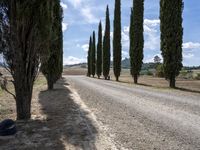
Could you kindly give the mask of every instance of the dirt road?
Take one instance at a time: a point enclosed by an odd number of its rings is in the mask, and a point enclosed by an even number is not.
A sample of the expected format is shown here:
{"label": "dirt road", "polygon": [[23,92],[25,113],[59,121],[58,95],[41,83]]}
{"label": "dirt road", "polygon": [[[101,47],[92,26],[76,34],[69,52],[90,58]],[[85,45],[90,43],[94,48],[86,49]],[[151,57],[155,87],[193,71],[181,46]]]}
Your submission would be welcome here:
{"label": "dirt road", "polygon": [[200,94],[196,93],[192,93],[175,90],[163,89],[159,89],[148,87],[131,85],[109,81],[107,81],[89,78],[82,76],[65,76],[68,82],[78,93],[83,101],[96,117],[100,125],[105,129],[107,134],[116,144],[119,149],[123,147],[127,149],[146,149],[148,150],[153,149],[172,150],[170,149],[199,150],[200,148]]}

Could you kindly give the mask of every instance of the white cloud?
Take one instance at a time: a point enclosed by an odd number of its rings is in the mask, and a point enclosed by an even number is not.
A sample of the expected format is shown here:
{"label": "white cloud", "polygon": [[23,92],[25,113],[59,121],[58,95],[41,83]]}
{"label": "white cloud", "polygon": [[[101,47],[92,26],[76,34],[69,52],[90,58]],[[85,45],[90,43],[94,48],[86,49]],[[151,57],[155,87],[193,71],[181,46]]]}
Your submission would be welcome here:
{"label": "white cloud", "polygon": [[68,24],[66,23],[62,23],[62,31],[65,32],[67,30],[68,26]]}
{"label": "white cloud", "polygon": [[86,62],[86,59],[82,58],[72,57],[74,56],[70,56],[66,58],[64,58],[64,65],[69,65],[78,64]]}
{"label": "white cloud", "polygon": [[123,30],[124,32],[129,34],[129,31],[130,27],[128,26],[124,26]]}
{"label": "white cloud", "polygon": [[[91,24],[95,23],[95,24],[99,22],[99,19],[93,14],[95,14],[93,10],[93,8],[91,4],[92,1],[90,0],[68,0],[68,1],[74,8],[78,10],[81,15],[83,16],[84,21]],[[94,10],[98,9],[95,6]]]}
{"label": "white cloud", "polygon": [[144,22],[144,33],[145,39],[144,48],[146,49],[155,50],[159,50],[160,48],[160,37],[159,30],[160,20],[155,19],[151,20],[149,19],[145,19]]}
{"label": "white cloud", "polygon": [[81,13],[83,16],[86,22],[87,21],[89,23],[98,23],[99,22],[99,18],[98,20],[97,17],[94,16],[91,9],[87,6],[85,8],[81,8]]}
{"label": "white cloud", "polygon": [[191,53],[187,53],[183,52],[183,58],[188,59],[195,57],[193,56],[195,55]]}
{"label": "white cloud", "polygon": [[152,20],[148,19],[144,19],[144,25],[154,27],[158,26],[160,24],[160,20],[158,19],[154,19]]}
{"label": "white cloud", "polygon": [[[159,28],[160,20],[154,19],[152,20],[148,19],[144,19],[144,35],[145,39],[144,48],[146,49],[155,50],[159,50],[160,48],[160,39]],[[122,36],[122,40],[123,48],[127,50],[129,49],[129,26],[125,26],[123,27]]]}
{"label": "white cloud", "polygon": [[186,49],[200,49],[200,43],[186,42],[187,43],[183,43],[183,48]]}
{"label": "white cloud", "polygon": [[85,44],[81,46],[82,49],[86,52],[87,52],[89,48],[89,44]]}
{"label": "white cloud", "polygon": [[80,4],[84,1],[82,0],[68,0],[73,6],[74,7],[76,8],[82,5]]}
{"label": "white cloud", "polygon": [[68,7],[65,3],[61,2],[60,1],[60,5],[61,5],[63,9],[67,9]]}

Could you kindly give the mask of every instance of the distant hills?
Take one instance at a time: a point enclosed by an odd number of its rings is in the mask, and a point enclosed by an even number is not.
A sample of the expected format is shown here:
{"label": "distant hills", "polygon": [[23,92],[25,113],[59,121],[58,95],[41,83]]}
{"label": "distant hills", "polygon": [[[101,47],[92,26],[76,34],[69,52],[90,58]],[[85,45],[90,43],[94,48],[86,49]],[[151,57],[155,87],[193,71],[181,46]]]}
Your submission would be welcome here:
{"label": "distant hills", "polygon": [[[142,70],[144,70],[155,69],[156,67],[156,63],[152,62],[148,63],[144,63],[142,66]],[[123,69],[130,69],[130,59],[128,58],[124,58],[126,59],[122,60],[122,64],[121,64]],[[82,63],[78,64],[70,65],[65,65],[66,68],[77,67],[85,68],[87,67],[87,63]],[[189,67],[185,66],[184,65],[183,69],[188,70],[199,70],[200,68],[200,66]],[[111,68],[112,66],[112,61],[111,63]]]}

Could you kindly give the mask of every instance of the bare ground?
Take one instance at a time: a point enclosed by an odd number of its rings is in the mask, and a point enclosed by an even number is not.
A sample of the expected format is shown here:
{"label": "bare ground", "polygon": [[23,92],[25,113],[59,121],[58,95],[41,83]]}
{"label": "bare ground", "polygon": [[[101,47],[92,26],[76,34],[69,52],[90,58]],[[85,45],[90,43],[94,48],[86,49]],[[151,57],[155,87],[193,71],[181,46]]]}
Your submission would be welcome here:
{"label": "bare ground", "polygon": [[[95,117],[92,113],[87,107],[81,100],[79,96],[70,86],[63,78],[55,85],[55,90],[51,91],[46,91],[46,86],[44,85],[44,81],[39,80],[37,84],[36,82],[32,103],[32,119],[26,122],[22,121],[17,121],[18,133],[14,136],[4,137],[0,137],[0,149],[3,150],[45,150],[77,150],[81,149],[86,150],[93,150],[97,149],[101,150],[112,149],[116,149],[114,142],[106,136],[106,129],[97,122]],[[16,114],[15,111],[15,104],[13,98],[8,95],[3,93],[0,98],[0,104],[6,109],[0,110],[0,119],[10,118],[15,119]]]}

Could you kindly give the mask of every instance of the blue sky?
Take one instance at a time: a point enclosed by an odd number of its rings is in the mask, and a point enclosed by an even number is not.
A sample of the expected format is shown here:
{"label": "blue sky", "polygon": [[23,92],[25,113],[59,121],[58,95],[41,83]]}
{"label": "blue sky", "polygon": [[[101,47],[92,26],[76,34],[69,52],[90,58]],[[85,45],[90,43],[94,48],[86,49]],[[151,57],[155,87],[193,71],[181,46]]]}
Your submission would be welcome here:
{"label": "blue sky", "polygon": [[[112,38],[112,33],[114,6],[114,0],[62,0],[61,4],[64,10],[63,30],[64,36],[64,64],[74,64],[84,62],[86,62],[87,53],[89,37],[92,33],[93,30],[97,31],[99,21],[102,20],[104,28],[105,18],[105,13],[106,5],[108,4],[110,9],[111,29],[111,36]],[[200,0],[184,0],[184,11],[183,16],[184,20],[183,25],[184,29],[183,58],[183,64],[189,66],[200,65]],[[159,18],[159,0],[145,0],[144,32],[145,41],[144,48],[144,58],[143,62],[152,62],[155,55],[160,55],[160,32],[159,27],[160,23]],[[132,6],[132,0],[122,0],[122,41],[123,49],[122,53],[124,58],[129,56],[129,34],[130,14],[130,10]]]}

